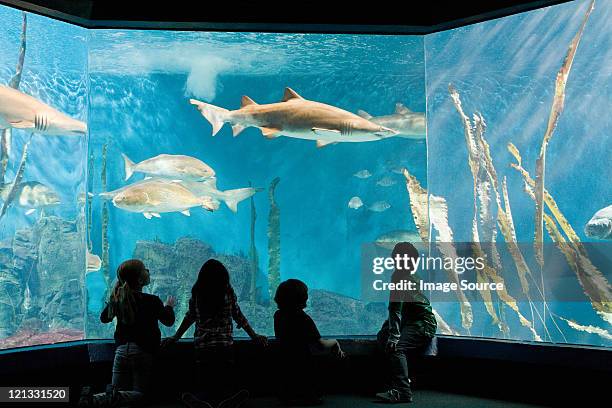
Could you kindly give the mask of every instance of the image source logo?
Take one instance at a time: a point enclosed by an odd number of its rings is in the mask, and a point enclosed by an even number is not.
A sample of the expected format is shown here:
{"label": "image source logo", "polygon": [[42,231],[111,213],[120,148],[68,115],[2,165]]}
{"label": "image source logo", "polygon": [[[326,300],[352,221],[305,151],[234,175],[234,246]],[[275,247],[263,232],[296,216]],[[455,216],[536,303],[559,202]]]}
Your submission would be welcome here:
{"label": "image source logo", "polygon": [[[576,278],[576,270],[567,262],[566,255],[559,247],[551,243],[544,243],[545,264],[542,268],[535,262],[533,243],[518,244],[518,249],[523,256],[524,264],[517,264],[516,249],[510,250],[504,243],[466,243],[437,243],[430,245],[419,243],[414,244],[419,256],[410,256],[404,253],[394,254],[391,248],[372,243],[363,245],[361,251],[361,290],[362,300],[371,302],[404,301],[415,301],[415,296],[423,294],[433,302],[457,302],[457,292],[462,292],[470,302],[483,302],[482,291],[496,292],[503,295],[509,294],[517,301],[528,301],[528,294],[524,290],[526,281],[530,280],[544,285],[551,300],[572,302],[585,300],[585,291]],[[588,254],[591,262],[609,281],[612,268],[612,243],[584,243],[582,250]]]}

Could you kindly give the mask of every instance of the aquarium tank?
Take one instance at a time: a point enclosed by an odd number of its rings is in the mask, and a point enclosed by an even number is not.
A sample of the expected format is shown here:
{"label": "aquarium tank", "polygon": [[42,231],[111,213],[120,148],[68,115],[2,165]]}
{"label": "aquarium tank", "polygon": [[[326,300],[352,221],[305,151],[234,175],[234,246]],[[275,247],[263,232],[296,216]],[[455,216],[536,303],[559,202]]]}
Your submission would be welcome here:
{"label": "aquarium tank", "polygon": [[212,257],[226,264],[242,310],[257,332],[273,336],[274,293],[281,280],[302,279],[309,287],[308,311],[324,336],[374,336],[386,318],[388,293],[372,293],[371,255],[389,255],[397,242],[413,241],[424,255],[456,259],[468,253],[483,261],[482,268],[464,275],[445,266],[421,275],[432,283],[423,290],[433,303],[439,334],[608,347],[612,345],[612,259],[611,121],[609,116],[612,57],[609,23],[612,3],[581,0],[429,35],[368,35],[88,29],[0,6],[2,57],[0,61],[0,184],[0,349],[75,340],[112,338],[114,325],[100,323],[99,315],[116,281],[116,268],[126,259],[141,258],[151,273],[151,282],[143,290],[161,297],[177,296],[175,327],[161,329],[164,335],[173,334],[187,308],[191,288],[203,263]]}

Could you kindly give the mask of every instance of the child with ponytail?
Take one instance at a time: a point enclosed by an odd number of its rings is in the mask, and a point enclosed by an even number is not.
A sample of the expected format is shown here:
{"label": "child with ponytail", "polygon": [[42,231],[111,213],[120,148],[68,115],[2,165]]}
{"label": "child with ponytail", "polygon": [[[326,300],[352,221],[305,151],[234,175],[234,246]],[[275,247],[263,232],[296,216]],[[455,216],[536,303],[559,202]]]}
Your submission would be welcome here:
{"label": "child with ponytail", "polygon": [[166,326],[173,326],[175,319],[173,308],[176,302],[174,296],[169,296],[164,305],[158,296],[141,292],[142,288],[150,283],[149,271],[141,260],[131,259],[122,263],[117,270],[117,281],[100,316],[101,323],[111,323],[115,317],[117,321],[114,336],[116,347],[112,373],[112,383],[107,388],[106,393],[92,395],[88,386],[84,388],[79,406],[121,406],[137,404],[144,401],[152,369],[154,356],[160,345],[161,335],[158,324],[159,321]]}

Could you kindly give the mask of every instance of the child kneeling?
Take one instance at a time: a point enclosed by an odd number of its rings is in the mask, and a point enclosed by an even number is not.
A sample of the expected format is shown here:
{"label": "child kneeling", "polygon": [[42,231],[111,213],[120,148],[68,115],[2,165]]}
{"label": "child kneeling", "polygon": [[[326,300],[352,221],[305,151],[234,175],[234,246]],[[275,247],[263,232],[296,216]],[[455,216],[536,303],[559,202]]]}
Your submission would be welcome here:
{"label": "child kneeling", "polygon": [[316,381],[317,374],[314,369],[312,356],[314,351],[329,351],[341,360],[345,355],[336,339],[322,339],[316,325],[310,316],[304,312],[308,298],[308,288],[304,282],[296,279],[290,279],[281,283],[277,289],[274,299],[279,309],[274,314],[274,323],[275,335],[279,342],[280,350],[280,370],[278,374],[281,379],[281,389],[280,396],[281,402],[287,405],[318,405],[323,402]]}

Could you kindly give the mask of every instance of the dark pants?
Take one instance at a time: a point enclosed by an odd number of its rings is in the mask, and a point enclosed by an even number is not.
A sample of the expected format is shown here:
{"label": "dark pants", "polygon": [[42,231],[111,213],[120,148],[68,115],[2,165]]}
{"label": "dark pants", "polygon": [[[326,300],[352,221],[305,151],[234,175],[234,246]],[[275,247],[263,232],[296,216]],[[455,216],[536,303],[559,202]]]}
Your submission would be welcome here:
{"label": "dark pants", "polygon": [[[396,390],[403,396],[412,396],[409,377],[408,362],[408,355],[427,346],[431,342],[432,337],[424,333],[423,329],[418,327],[408,325],[402,327],[399,340],[395,352],[387,354],[390,378],[390,388]],[[386,347],[388,338],[388,327],[383,327],[377,335],[379,344],[383,349]]]}
{"label": "dark pants", "polygon": [[212,346],[214,347],[196,348],[196,385],[197,391],[194,393],[199,399],[216,404],[228,397],[234,394],[237,390],[235,384],[234,359],[234,350],[232,346]]}
{"label": "dark pants", "polygon": [[[135,343],[128,343],[117,347],[112,370],[112,383],[118,391],[117,395],[118,397],[117,402],[119,406],[143,403],[146,395],[153,368],[153,355],[143,350]],[[104,398],[104,394],[96,394],[94,397],[94,402],[99,402]]]}
{"label": "dark pants", "polygon": [[278,394],[281,400],[285,401],[300,400],[308,400],[321,397],[320,388],[317,379],[317,372],[312,354],[308,345],[283,345],[279,346],[279,356],[278,354],[279,368],[278,375],[280,388]]}

